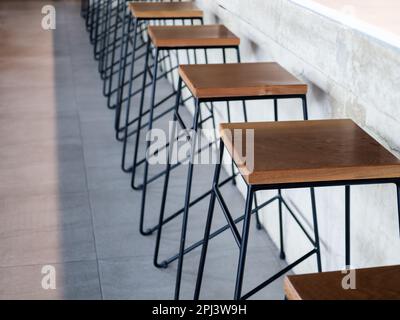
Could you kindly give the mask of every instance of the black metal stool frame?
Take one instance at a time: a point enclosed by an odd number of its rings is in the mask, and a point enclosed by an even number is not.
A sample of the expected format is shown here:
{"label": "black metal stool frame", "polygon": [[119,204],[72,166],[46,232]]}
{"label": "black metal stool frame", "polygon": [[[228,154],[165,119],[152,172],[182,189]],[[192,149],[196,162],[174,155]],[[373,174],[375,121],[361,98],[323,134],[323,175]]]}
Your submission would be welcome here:
{"label": "black metal stool frame", "polygon": [[[133,62],[127,63],[127,57],[132,56],[132,60],[136,61],[146,56],[148,51],[146,51],[137,57],[133,51],[137,52],[142,47],[146,46],[147,41],[141,44],[138,49],[135,39],[139,38],[138,28],[142,25],[147,25],[146,22],[141,21],[136,25],[133,21],[131,25],[135,29],[132,43],[133,49],[132,53],[128,53],[128,46],[125,46],[125,53],[121,53],[121,64],[119,73],[120,75],[118,88],[114,91],[118,91],[117,103],[115,104],[116,110],[115,123],[114,125],[116,133],[116,139],[119,141],[125,141],[126,138],[137,133],[134,131],[126,134],[125,127],[126,126],[130,126],[138,121],[138,117],[127,122],[121,128],[120,123],[122,106],[125,102],[128,110],[130,107],[131,100],[135,95],[142,94],[144,88],[137,89],[133,92],[133,81],[143,76],[147,72],[152,79],[153,77],[151,70],[154,66],[154,62],[150,65],[146,62],[144,70],[135,75]],[[164,72],[157,80],[161,79],[171,73],[179,67],[177,66],[164,71]],[[130,73],[129,81],[124,81],[126,69],[129,65],[131,66]],[[165,56],[157,60],[158,65],[171,57]],[[122,163],[122,170],[125,172],[130,172],[132,168],[126,168],[124,163]],[[124,97],[124,88],[127,84],[129,87],[127,97]],[[152,82],[143,84],[145,89],[151,86]],[[129,29],[127,33],[128,37],[132,30]],[[119,136],[120,133],[124,133],[122,137]],[[149,56],[154,59],[152,54]],[[144,30],[148,30],[146,26]],[[143,33],[142,29],[141,33]]]}
{"label": "black metal stool frame", "polygon": [[[131,98],[136,95],[140,94],[142,90],[140,88],[132,92],[132,81],[144,75],[144,72],[149,72],[151,77],[152,77],[151,71],[152,65],[145,70],[135,75],[134,74],[134,65],[131,64],[144,56],[148,53],[146,51],[138,56],[136,56],[136,51],[146,46],[148,39],[146,40],[144,36],[147,31],[147,24],[151,21],[162,23],[169,20],[176,21],[182,20],[183,25],[185,20],[191,20],[192,25],[196,19],[203,25],[203,18],[184,17],[176,18],[172,17],[152,18],[138,18],[132,17],[130,12],[124,14],[122,25],[123,34],[122,37],[122,48],[120,54],[118,73],[118,83],[116,89],[112,90],[112,83],[109,84],[108,96],[108,107],[111,109],[116,109],[115,123],[116,137],[117,141],[124,141],[125,135],[120,137],[119,133],[125,133],[124,127],[120,127],[122,104],[126,102],[129,109]],[[117,93],[117,102],[112,106],[110,101],[112,93]],[[127,81],[125,81],[125,75],[126,67],[131,65],[131,71]],[[136,22],[140,29],[140,38],[143,44],[139,45],[138,44],[139,37],[137,35],[138,29],[136,26]],[[128,84],[129,88],[127,97],[124,97],[124,89]],[[130,125],[138,121],[138,117],[127,123]],[[163,65],[166,59],[172,60],[169,56],[165,56],[162,61]],[[165,77],[175,69],[172,68],[162,76],[166,76]],[[132,52],[129,52],[128,47],[130,42],[132,46]],[[129,56],[133,56],[130,63],[126,62]],[[127,170],[123,165],[123,172],[130,172],[129,167]],[[131,38],[132,26],[134,26],[134,34]],[[160,1],[163,2],[175,2],[170,0],[168,1]],[[151,82],[145,85],[149,87]],[[128,30],[125,32],[126,25]],[[136,133],[134,132],[129,134],[132,135]],[[153,3],[157,1],[149,1]],[[114,74],[113,70],[110,74]],[[112,57],[113,63],[114,66],[114,61]],[[154,61],[153,54],[152,57]]]}
{"label": "black metal stool frame", "polygon": [[[146,231],[145,236],[157,231],[157,235],[153,263],[158,268],[167,268],[168,265],[179,258],[179,253],[158,263],[159,250],[163,225],[168,223],[183,213],[185,209],[182,208],[164,219],[165,213],[165,207],[168,188],[170,171],[181,164],[179,163],[171,166],[168,159],[166,170],[161,173],[166,175],[163,190],[162,201],[158,224]],[[258,210],[264,207],[271,202],[267,201],[260,205],[259,205],[256,197],[254,197],[255,207],[254,211],[256,214],[257,229],[261,229],[261,223],[258,214]],[[222,186],[232,181],[235,186],[237,173],[235,173],[234,163],[232,161],[231,165],[232,175],[218,185]],[[207,197],[211,194],[211,189],[189,203],[189,207],[192,207]],[[175,124],[177,120],[181,123],[181,122],[177,108],[181,105],[180,101],[180,96],[178,95],[175,107],[173,123]],[[202,244],[202,241],[198,241],[189,247],[185,249],[183,254],[189,253]],[[228,226],[225,226],[213,233],[209,238],[213,238],[228,229]],[[244,121],[247,122],[246,102],[242,100]],[[229,101],[226,101],[228,123],[231,122],[230,109]],[[281,258],[284,259],[283,242],[283,237],[281,237],[282,248],[281,251]],[[278,114],[277,104],[275,101],[275,109],[274,107],[276,122]],[[240,63],[240,52],[237,48],[237,58]],[[180,77],[178,85],[178,90],[182,85],[182,80]],[[226,64],[226,55],[224,50],[223,59]],[[165,146],[168,147],[173,144],[172,140]],[[235,223],[241,222],[242,218],[238,218]],[[209,145],[217,144],[217,139]],[[141,210],[141,215],[144,215],[144,209]],[[200,119],[199,125],[203,124],[201,119]],[[201,113],[201,108],[199,111],[199,118]],[[181,94],[179,90],[177,94]],[[195,101],[195,105],[197,105],[197,101]],[[281,211],[281,203],[280,206],[280,213]]]}
{"label": "black metal stool frame", "polygon": [[[143,103],[142,99],[147,88],[156,84],[153,81],[155,76],[155,81],[159,80],[176,70],[179,65],[179,61],[177,66],[173,66],[171,61],[169,70],[164,70],[161,76],[156,75],[150,69],[157,69],[165,59],[170,58],[168,49],[168,54],[161,58],[159,54],[154,54],[153,64],[149,65],[149,58],[152,57],[150,48],[148,46],[145,55],[145,59],[144,70],[135,75],[135,66],[131,63],[129,78],[128,96],[124,99],[123,94],[124,85],[122,81],[125,77],[126,59],[121,67],[119,93],[115,121],[116,138],[123,142],[123,148],[121,160],[121,169],[125,172],[133,172],[132,188],[136,190],[141,189],[135,187],[134,180],[137,161],[135,159],[132,166],[126,167],[126,151],[128,138],[133,135],[139,135],[141,130],[146,128],[147,124],[141,124],[142,117],[150,112],[150,109],[143,112]],[[138,27],[142,23],[147,24],[149,19],[134,19],[131,25],[134,29],[133,34],[133,44],[132,59],[135,59],[136,46],[138,35]],[[139,108],[139,115],[133,119],[129,120],[131,105],[131,98],[137,94],[140,94],[141,100]],[[152,107],[157,108],[177,94],[172,84],[172,92]],[[141,88],[133,91],[133,81],[142,75],[143,82]],[[121,128],[120,125],[122,103],[126,103],[125,123]],[[136,128],[128,133],[129,127],[136,123]],[[157,118],[159,118],[173,110],[172,107]],[[152,80],[147,84],[147,73],[151,76]],[[134,149],[137,153],[138,143],[138,137]],[[123,132],[123,137],[119,139],[118,134]],[[147,39],[147,45],[151,44],[151,39]],[[203,24],[203,18],[198,18],[201,24]],[[127,55],[127,46],[124,54]],[[158,21],[163,21],[166,19],[158,19]],[[172,20],[182,20],[182,18]],[[129,37],[130,29],[127,34]],[[147,30],[147,25],[144,29]]]}
{"label": "black metal stool frame", "polygon": [[[350,245],[351,241],[350,214],[350,189],[352,185],[391,184],[396,184],[396,189],[398,210],[399,232],[400,230],[400,178],[355,180],[312,182],[298,183],[255,185],[247,185],[246,209],[245,210],[243,230],[241,238],[234,224],[228,209],[218,189],[218,185],[224,148],[224,144],[221,138],[220,145],[220,160],[215,169],[213,184],[213,191],[211,196],[208,215],[205,230],[202,250],[198,273],[194,298],[196,301],[199,297],[208,245],[208,241],[213,237],[210,233],[215,203],[217,198],[227,219],[229,227],[231,230],[240,249],[237,277],[234,296],[235,300],[246,299],[253,295],[316,252],[317,258],[318,271],[321,272],[321,263],[320,256],[319,237],[314,188],[319,187],[324,187],[345,186],[345,261],[346,267],[350,267],[351,263],[351,250]],[[289,208],[286,202],[282,200],[288,210],[302,229],[315,248],[310,251],[290,265],[279,272],[246,294],[241,296],[248,237],[250,220],[251,215],[253,212],[249,206],[252,198],[256,191],[269,190],[297,189],[299,188],[310,188],[311,192],[314,229],[314,241],[306,232]]]}
{"label": "black metal stool frame", "polygon": [[[313,241],[307,236],[311,242],[315,247],[310,251],[290,265],[285,268],[244,295],[242,295],[242,287],[249,231],[251,213],[251,208],[249,204],[255,192],[263,190],[309,188],[313,189],[319,187],[345,186],[345,191],[346,195],[345,199],[345,259],[346,267],[350,267],[350,185],[388,184],[396,184],[399,224],[400,229],[400,178],[392,179],[374,179],[360,180],[338,181],[312,182],[280,184],[252,185],[247,185],[247,192],[245,213],[242,236],[230,221],[230,214],[218,190],[218,183],[221,167],[221,162],[216,166],[213,184],[213,192],[211,196],[207,220],[205,230],[202,251],[200,260],[195,292],[194,299],[198,300],[200,292],[211,227],[215,203],[216,198],[220,203],[222,208],[240,250],[234,297],[235,300],[244,300],[250,297],[303,261],[315,253],[320,259],[319,239],[317,218],[314,192],[312,190],[312,203],[313,217],[315,240]],[[220,159],[222,159],[224,148],[224,144],[221,138],[220,147]]]}
{"label": "black metal stool frame", "polygon": [[[142,128],[141,119],[139,115],[136,138],[131,183],[132,188],[136,190],[142,190],[142,201],[140,215],[140,231],[142,235],[149,235],[160,228],[160,224],[157,225],[147,229],[144,228],[144,221],[147,185],[155,181],[163,176],[168,172],[176,168],[183,163],[179,162],[156,174],[150,178],[148,176],[148,170],[149,166],[146,157],[138,162],[138,149],[140,128]],[[148,110],[149,116],[149,121],[143,126],[150,132],[153,127],[153,122],[167,113],[174,111],[174,115],[184,129],[187,129],[177,112],[176,105],[160,115],[161,116],[154,117],[154,111],[157,105],[155,102],[155,95],[158,66],[154,65],[152,88],[150,109]],[[196,47],[156,48],[155,61],[158,61],[159,52],[162,50],[186,50],[193,49],[193,50],[222,49],[224,53],[226,49],[236,49],[238,59],[240,62],[240,52],[238,46],[223,46],[219,47],[211,46],[205,46],[200,48]],[[137,187],[134,183],[135,177],[136,167],[143,164],[145,166],[144,170],[143,183]],[[181,92],[184,88],[181,79],[178,84],[178,87],[174,93],[177,97],[177,101],[178,105],[183,105],[181,98]],[[210,113],[210,116],[197,122],[197,124],[201,126],[205,122],[209,120],[213,120],[213,125],[215,128],[215,122],[213,110],[213,107],[207,109]],[[171,221],[182,213],[184,210],[180,210],[168,218],[163,220],[161,224],[165,224]],[[218,141],[216,140],[196,151],[198,153],[210,147]],[[209,195],[209,191],[191,203],[193,205]],[[144,91],[142,93],[139,114],[143,115],[143,103]],[[243,104],[243,111],[246,120],[247,118],[245,104]],[[156,248],[160,247],[159,246],[160,239],[158,235],[156,243]],[[155,261],[155,266],[160,267],[165,267],[165,265],[162,266]],[[151,142],[147,142],[146,150],[148,150]],[[167,148],[171,144],[167,143],[163,148]],[[223,55],[224,62],[226,62],[225,52]],[[148,45],[148,51],[150,50],[151,42]],[[205,52],[206,62],[207,64],[207,52]],[[225,182],[234,180],[232,177]],[[230,115],[228,112],[228,121],[230,121]],[[194,97],[188,97],[185,101],[192,98]],[[229,113],[229,104],[227,104],[228,111]],[[147,79],[143,79],[144,84]],[[154,261],[158,260],[156,257]],[[144,85],[143,90],[145,90]]]}
{"label": "black metal stool frame", "polygon": [[[167,160],[167,167],[165,175],[165,181],[160,212],[159,223],[155,228],[158,232],[154,260],[154,264],[158,267],[165,267],[174,260],[178,260],[178,265],[175,292],[175,299],[179,299],[183,260],[184,255],[203,244],[204,240],[198,242],[185,249],[185,244],[188,218],[189,208],[212,193],[212,189],[202,196],[190,202],[193,171],[193,158],[196,153],[195,142],[192,146],[191,158],[188,166],[187,183],[184,207],[168,218],[164,220],[166,198],[169,180],[169,174],[172,167]],[[183,214],[182,226],[179,253],[169,259],[164,261],[160,265],[157,261],[160,240],[162,231],[162,227],[165,223],[170,221],[182,212]],[[210,102],[222,102],[237,101],[256,100],[274,100],[274,109],[275,121],[278,121],[278,99],[300,99],[302,102],[303,116],[304,120],[308,120],[308,115],[306,95],[280,95],[262,96],[240,97],[226,97],[218,98],[196,99],[194,116],[192,129],[197,132],[199,122],[200,104]],[[249,210],[253,213],[257,213],[259,209],[269,204],[275,200],[279,200],[280,241],[280,257],[284,259],[283,227],[282,216],[282,203],[287,208],[291,215],[295,217],[296,222],[300,225],[301,229],[307,234],[304,228],[294,214],[282,197],[280,189],[278,189],[278,196],[274,197],[259,206],[256,201],[254,210]],[[178,110],[180,105],[179,101],[180,97],[178,95],[175,107],[174,118],[174,124],[179,121]],[[210,238],[216,236],[230,227],[226,226],[211,234]],[[321,271],[321,262],[318,248],[317,260],[318,270]],[[311,199],[315,201],[314,189],[311,189]],[[183,81],[180,77],[178,87],[178,93]],[[245,216],[234,221],[230,220],[233,224],[242,220]],[[173,145],[173,138],[172,136],[169,145]],[[257,224],[260,224],[259,219],[257,214]],[[251,206],[255,197],[252,197]],[[225,180],[221,185],[226,184]],[[142,206],[145,204],[142,199]],[[245,120],[247,122],[247,115]]]}
{"label": "black metal stool frame", "polygon": [[[133,48],[133,41],[131,37],[127,36],[131,31],[128,26],[128,31],[125,30],[128,23],[133,23],[130,21],[130,14],[126,9],[126,0],[118,0],[116,21],[115,22],[115,27],[105,27],[106,35],[103,39],[100,61],[99,62],[99,70],[103,80],[103,94],[107,99],[107,107],[110,109],[115,109],[118,101],[112,104],[112,97],[120,91],[120,86],[125,86],[129,84],[129,80],[124,82],[123,84],[117,84],[116,88],[113,88],[113,83],[114,75],[120,75],[121,69],[129,66],[133,62],[126,62],[127,57],[128,58],[133,54],[127,49],[125,49],[125,42],[128,41]],[[136,46],[136,52],[146,47],[146,42],[144,36],[146,29],[143,27],[146,22],[142,21],[139,26],[139,33],[142,44]],[[135,62],[145,56],[146,52],[136,55],[134,60]],[[120,55],[119,59],[116,59],[116,52],[119,47],[120,49]],[[135,79],[143,75],[141,73],[135,76]],[[119,37],[118,33],[121,28],[122,33]],[[111,53],[111,60],[109,63],[109,56]],[[119,128],[119,132],[123,130],[123,128]],[[117,140],[121,141],[122,139],[117,137]],[[123,101],[127,101],[126,97]],[[108,23],[110,23],[110,16],[109,19]]]}
{"label": "black metal stool frame", "polygon": [[[182,208],[169,216],[170,217],[164,219],[165,207],[170,169],[167,168],[166,173],[167,173],[162,198],[162,206],[160,211],[159,224],[150,229],[147,230],[148,234],[158,230],[157,235],[153,264],[159,268],[167,268],[169,264],[179,259],[180,255],[179,253],[161,262],[158,262],[158,256],[162,230],[162,226],[166,224],[184,212],[184,208]],[[256,196],[254,198],[254,208],[252,213],[256,213],[256,226],[258,230],[262,229],[261,223],[259,219],[258,211],[276,200],[279,200],[280,233],[280,258],[285,259],[283,240],[282,219],[282,202],[293,216],[293,212],[288,205],[282,196],[279,189],[278,195],[270,199],[259,205]],[[190,202],[189,207],[193,206],[211,194],[212,190],[211,188],[209,191],[203,194],[194,200]],[[184,255],[192,251],[203,244],[203,239],[186,248],[183,252]],[[210,240],[220,234],[229,228],[229,225],[225,225],[211,234],[209,238]],[[219,183],[219,188],[231,181],[234,181],[238,174],[236,173]],[[235,225],[243,220],[244,216],[242,216],[234,220]]]}
{"label": "black metal stool frame", "polygon": [[[221,138],[220,143],[220,160],[216,167],[214,175],[212,190],[209,207],[204,236],[202,244],[202,249],[194,297],[195,301],[199,299],[201,285],[209,239],[211,239],[210,233],[216,199],[218,201],[228,223],[228,227],[231,231],[238,246],[240,251],[234,298],[235,300],[246,299],[286,273],[312,255],[317,254],[317,261],[318,271],[321,272],[321,263],[317,217],[316,213],[315,192],[313,187],[310,188],[313,219],[314,239],[311,237],[283,198],[280,192],[273,200],[278,200],[279,204],[283,203],[290,214],[306,236],[309,241],[314,247],[313,249],[271,277],[241,298],[241,292],[247,248],[248,237],[250,228],[250,219],[253,212],[252,205],[253,198],[257,191],[268,190],[280,190],[285,189],[278,185],[267,189],[260,186],[247,185],[247,190],[246,203],[243,217],[243,228],[241,236],[238,230],[226,203],[225,202],[222,195],[219,190],[219,182],[222,159],[224,151],[224,144]],[[282,214],[280,211],[280,237],[282,240]]]}
{"label": "black metal stool frame", "polygon": [[[193,24],[195,20],[200,21],[200,24],[203,24],[203,18],[170,18],[150,19],[136,18],[132,16],[131,23],[128,23],[128,30],[126,33],[125,50],[121,52],[118,87],[118,93],[116,107],[115,120],[116,140],[124,142],[122,159],[121,163],[121,167],[124,172],[131,172],[133,167],[126,167],[125,160],[126,138],[138,133],[138,128],[132,132],[127,133],[126,129],[132,125],[138,122],[141,115],[129,121],[129,111],[131,106],[131,101],[132,97],[138,94],[143,95],[145,89],[153,85],[153,82],[143,82],[142,87],[134,91],[133,88],[133,81],[141,76],[144,77],[147,71],[153,79],[154,75],[150,70],[154,67],[154,61],[152,65],[148,65],[148,60],[146,60],[145,67],[143,71],[135,75],[134,63],[130,62],[130,70],[128,82],[125,82],[125,75],[127,63],[128,49],[127,43],[133,28],[133,46],[131,58],[132,62],[137,60],[136,53],[138,37],[138,26],[145,25],[144,31],[148,31],[146,25],[150,21],[163,21],[170,20],[174,21],[179,20],[191,20]],[[121,127],[120,122],[123,103],[126,103],[126,117],[128,121],[125,121],[125,125]],[[163,74],[156,79],[158,80],[168,75],[178,68],[178,65],[167,70],[164,70]],[[152,59],[157,62],[157,67],[160,66],[160,62],[170,59],[169,53],[159,60],[159,57]],[[155,106],[157,107],[167,100],[173,97],[176,93],[175,91]],[[128,86],[128,92],[127,97],[124,97],[124,89],[127,84]],[[142,57],[148,55],[148,50],[140,56]],[[119,136],[120,133],[124,133],[122,137]],[[148,38],[146,42],[151,41]],[[169,65],[173,65],[171,61]]]}

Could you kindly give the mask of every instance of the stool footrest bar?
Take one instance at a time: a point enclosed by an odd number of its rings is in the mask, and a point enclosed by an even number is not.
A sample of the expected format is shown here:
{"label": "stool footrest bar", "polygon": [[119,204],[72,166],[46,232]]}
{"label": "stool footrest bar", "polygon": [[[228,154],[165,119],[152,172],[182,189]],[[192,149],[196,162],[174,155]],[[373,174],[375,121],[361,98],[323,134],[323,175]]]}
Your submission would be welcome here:
{"label": "stool footrest bar", "polygon": [[[275,201],[279,199],[279,196],[274,196],[276,197],[271,198],[252,210],[251,213],[254,214],[259,210]],[[210,234],[209,238],[210,240],[214,238],[225,231],[229,229],[229,225],[227,224]],[[186,254],[192,251],[203,244],[204,240],[199,240],[199,241],[193,244],[187,248],[185,249],[184,254]],[[175,255],[165,261],[164,260],[162,264],[167,266],[168,265],[179,258],[178,254]],[[234,222],[236,224],[240,222],[244,219],[244,215],[235,219]],[[220,187],[223,184],[219,184]],[[233,178],[234,176],[230,177]]]}
{"label": "stool footrest bar", "polygon": [[311,244],[315,246],[315,242],[314,240],[308,233],[293,211],[289,206],[286,201],[282,198],[281,199],[281,200],[284,205],[290,214],[301,229],[311,243]]}
{"label": "stool footrest bar", "polygon": [[236,242],[239,248],[242,244],[242,239],[233,219],[229,210],[216,184],[213,188],[214,192],[223,212],[226,219],[234,237]]}
{"label": "stool footrest bar", "polygon": [[245,300],[264,288],[268,285],[288,272],[296,266],[317,252],[317,248],[316,250],[315,248],[294,262],[277,273],[246,294],[241,297],[240,300]]}

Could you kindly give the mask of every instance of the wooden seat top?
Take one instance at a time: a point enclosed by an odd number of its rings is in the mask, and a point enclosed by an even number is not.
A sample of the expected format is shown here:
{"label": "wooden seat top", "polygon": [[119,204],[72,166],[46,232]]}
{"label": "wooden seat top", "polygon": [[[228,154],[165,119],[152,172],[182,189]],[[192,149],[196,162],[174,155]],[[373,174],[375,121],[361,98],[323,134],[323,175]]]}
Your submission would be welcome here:
{"label": "wooden seat top", "polygon": [[203,18],[203,11],[199,9],[195,6],[193,2],[130,2],[128,5],[131,13],[135,18],[146,19],[164,19],[195,18]]}
{"label": "wooden seat top", "polygon": [[302,95],[307,93],[307,85],[300,81],[278,64],[273,62],[262,63],[245,63],[223,64],[189,65],[180,65],[179,72],[182,78],[194,96],[201,99],[239,97],[253,97],[277,95]]}
{"label": "wooden seat top", "polygon": [[208,47],[217,47],[238,46],[241,40],[223,25],[193,25],[191,26],[149,26],[148,32],[153,44],[157,47],[162,48]]}
{"label": "wooden seat top", "polygon": [[[347,119],[335,120],[295,121],[242,123],[220,124],[221,136],[226,147],[236,163],[243,177],[249,185],[274,184],[282,184],[355,180],[363,180],[400,178],[400,161],[351,120]],[[254,157],[246,162],[244,158],[246,147],[246,129],[254,129]],[[237,135],[235,140],[235,128]]]}
{"label": "wooden seat top", "polygon": [[290,300],[387,300],[400,299],[400,266],[390,266],[386,267],[381,267],[355,270],[355,289],[344,290],[342,284],[343,278],[347,275],[340,271],[336,272],[330,272],[311,274],[287,276],[284,281],[284,288],[286,296]]}

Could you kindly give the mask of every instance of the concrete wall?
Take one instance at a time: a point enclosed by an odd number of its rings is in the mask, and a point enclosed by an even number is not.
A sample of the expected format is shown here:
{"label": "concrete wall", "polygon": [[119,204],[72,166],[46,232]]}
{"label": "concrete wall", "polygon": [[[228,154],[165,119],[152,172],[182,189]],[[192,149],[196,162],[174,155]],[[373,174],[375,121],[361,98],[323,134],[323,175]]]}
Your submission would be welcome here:
{"label": "concrete wall", "polygon": [[[343,24],[302,6],[301,1],[279,0],[196,0],[197,5],[206,11],[205,23],[223,23],[241,38],[242,61],[276,61],[309,85],[308,103],[310,119],[337,118],[351,118],[393,152],[400,152],[400,92],[399,88],[400,72],[400,50],[348,27]],[[391,185],[352,187],[352,266],[361,267],[400,263],[400,244],[395,193],[395,187]],[[344,267],[344,188],[321,188],[316,191],[324,271]],[[291,262],[297,259],[310,247],[305,238],[286,213],[284,225],[287,260]],[[311,231],[311,209],[308,189],[284,191],[285,196]],[[273,240],[279,242],[277,206],[269,206],[263,213],[263,222]],[[272,104],[268,102],[250,103],[250,120],[272,120]],[[302,119],[300,102],[280,102],[280,119]],[[316,270],[315,259],[311,258],[296,269],[296,272],[311,272]],[[232,108],[235,119],[241,120],[240,108]],[[221,62],[221,55],[215,55],[212,60]],[[261,197],[266,198],[274,193],[264,193]],[[228,57],[233,62],[234,54]]]}

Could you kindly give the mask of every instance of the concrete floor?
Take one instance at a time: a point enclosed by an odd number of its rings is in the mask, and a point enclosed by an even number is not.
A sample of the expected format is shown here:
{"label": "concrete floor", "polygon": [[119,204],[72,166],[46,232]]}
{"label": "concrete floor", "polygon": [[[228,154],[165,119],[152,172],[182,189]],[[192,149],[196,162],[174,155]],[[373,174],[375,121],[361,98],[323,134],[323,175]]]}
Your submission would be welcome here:
{"label": "concrete floor", "polygon": [[[2,41],[0,52],[0,299],[172,299],[176,269],[176,263],[164,270],[157,270],[151,265],[155,236],[141,237],[138,231],[138,212],[140,193],[132,191],[129,186],[129,176],[121,172],[119,165],[122,145],[115,140],[112,124],[113,112],[107,109],[101,90],[102,84],[80,13],[80,1],[0,1],[0,37]],[[205,275],[202,297],[212,299],[232,299],[238,250],[231,234],[226,233],[211,242]],[[277,271],[285,264],[278,259],[277,250],[264,231],[257,231],[253,224],[243,291],[247,291]],[[192,299],[199,251],[186,256],[182,288],[182,298]],[[188,243],[201,238],[208,203],[204,202],[192,209],[189,224]],[[180,222],[179,218],[165,229],[161,254],[165,257],[177,251]],[[57,28],[54,32],[41,30],[41,7],[47,4],[55,4],[57,11]],[[210,187],[213,167],[201,166],[195,178],[195,193]],[[44,290],[41,285],[43,265],[53,265],[56,271],[56,290]],[[173,203],[183,203],[185,168],[174,173]],[[253,297],[261,299],[283,299],[282,278]],[[151,185],[148,223],[155,222],[158,203],[161,183]],[[243,204],[243,199],[234,187],[228,186],[223,191],[239,215]],[[214,226],[223,225],[224,219],[218,211]],[[161,89],[169,90],[166,81]]]}

